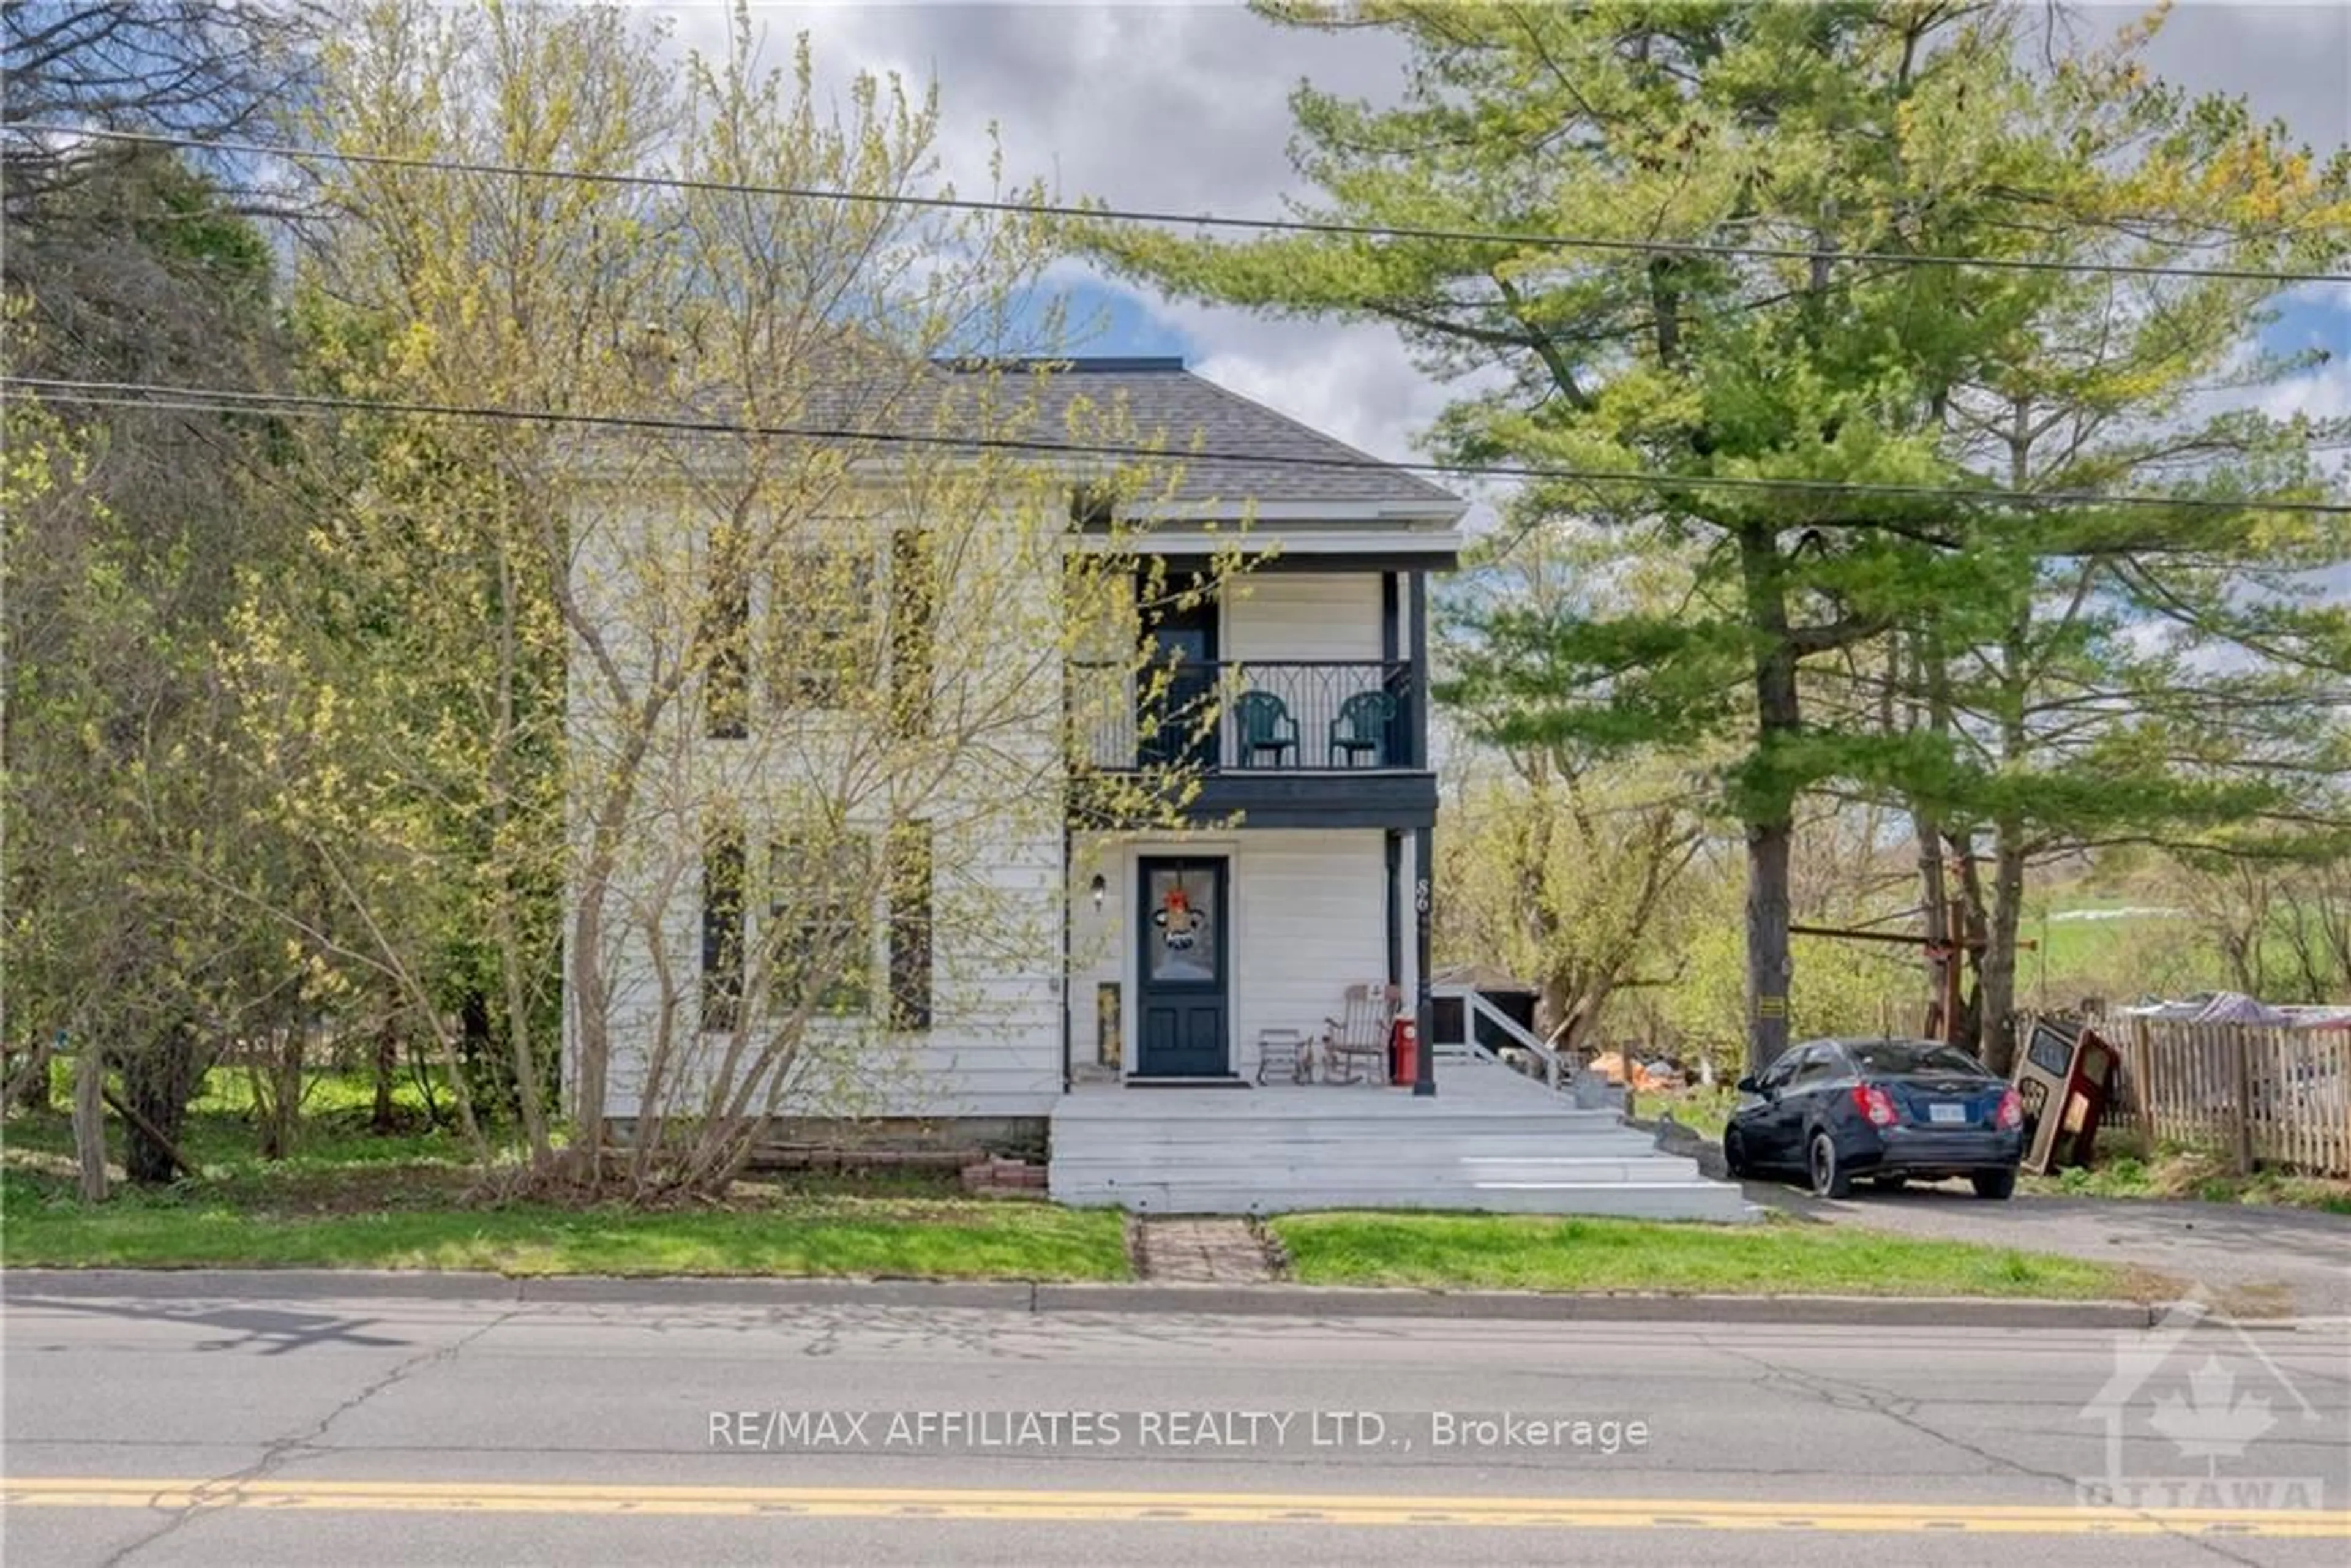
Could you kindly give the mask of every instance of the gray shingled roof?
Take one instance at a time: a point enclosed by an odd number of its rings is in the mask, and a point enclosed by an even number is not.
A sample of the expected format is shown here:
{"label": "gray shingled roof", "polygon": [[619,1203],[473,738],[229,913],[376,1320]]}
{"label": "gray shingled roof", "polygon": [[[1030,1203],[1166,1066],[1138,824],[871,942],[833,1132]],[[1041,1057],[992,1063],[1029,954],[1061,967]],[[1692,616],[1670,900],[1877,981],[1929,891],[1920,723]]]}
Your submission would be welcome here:
{"label": "gray shingled roof", "polygon": [[[1373,456],[1188,371],[1175,358],[949,361],[911,366],[883,350],[846,350],[817,373],[778,378],[769,418],[806,428],[894,437],[904,432],[931,441],[957,432],[993,431],[1023,443],[1120,445],[1122,431],[1143,450],[1164,452],[1182,466],[1182,483],[1167,499],[1187,507],[1320,507],[1372,520],[1383,513],[1452,519],[1465,508],[1458,497],[1417,475]],[[713,392],[684,396],[695,414],[715,420],[739,416],[739,403]],[[1089,435],[1083,408],[1102,410],[1102,434]],[[1080,453],[1070,463],[1081,469],[1109,459]]]}
{"label": "gray shingled roof", "polygon": [[[1176,498],[1187,502],[1323,503],[1429,513],[1460,509],[1461,502],[1447,491],[1410,471],[1387,464],[1260,403],[1188,371],[1179,359],[1118,358],[1043,361],[1044,374],[1020,387],[1039,397],[1040,433],[1061,432],[1070,407],[1082,400],[1101,407],[1122,409],[1139,437],[1158,442],[1185,463],[1184,479]],[[1270,461],[1212,460],[1207,454],[1245,454]],[[1039,361],[995,364],[998,371],[1037,370]],[[1202,456],[1185,458],[1196,447]]]}

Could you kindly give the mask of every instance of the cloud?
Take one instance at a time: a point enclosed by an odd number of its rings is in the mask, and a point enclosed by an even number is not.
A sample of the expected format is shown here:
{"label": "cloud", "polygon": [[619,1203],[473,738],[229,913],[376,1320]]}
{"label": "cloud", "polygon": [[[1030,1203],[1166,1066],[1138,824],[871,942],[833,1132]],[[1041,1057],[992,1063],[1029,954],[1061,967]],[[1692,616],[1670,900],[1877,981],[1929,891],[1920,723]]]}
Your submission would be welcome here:
{"label": "cloud", "polygon": [[[2323,150],[2351,143],[2351,7],[2334,0],[2189,0],[2178,5],[2147,49],[2150,69],[2164,78],[2193,90],[2246,97],[2257,115],[2283,120],[2296,137]],[[2106,34],[2146,11],[2145,4],[2108,4],[2092,6],[2090,21]]]}
{"label": "cloud", "polygon": [[[1307,76],[1324,89],[1382,100],[1401,89],[1406,55],[1395,39],[1372,28],[1320,33],[1273,26],[1232,4],[863,4],[754,5],[775,63],[788,63],[792,35],[810,32],[822,77],[836,87],[856,70],[897,71],[917,85],[935,78],[941,87],[946,172],[967,192],[985,186],[988,123],[1001,131],[1008,178],[1046,177],[1061,193],[1159,210],[1270,215],[1306,192],[1288,163],[1289,89]],[[1420,373],[1391,332],[1378,326],[1270,320],[1244,312],[1166,302],[1079,273],[1084,287],[1122,302],[1121,323],[1093,351],[1162,351],[1180,343],[1201,373],[1381,456],[1405,458],[1454,392]],[[2149,50],[2155,70],[2193,90],[2246,94],[2257,113],[2284,119],[2297,135],[2324,148],[2351,142],[2351,5],[2190,0],[2178,8]],[[2340,362],[2268,392],[2340,413],[2351,369]],[[727,6],[699,3],[671,7],[682,46],[723,48]],[[2145,13],[2143,3],[2091,5],[2083,32],[2101,37]]]}
{"label": "cloud", "polygon": [[2260,404],[2262,413],[2281,420],[2300,413],[2317,422],[2351,418],[2351,361],[2340,356],[2321,368],[2282,381],[2265,392]]}

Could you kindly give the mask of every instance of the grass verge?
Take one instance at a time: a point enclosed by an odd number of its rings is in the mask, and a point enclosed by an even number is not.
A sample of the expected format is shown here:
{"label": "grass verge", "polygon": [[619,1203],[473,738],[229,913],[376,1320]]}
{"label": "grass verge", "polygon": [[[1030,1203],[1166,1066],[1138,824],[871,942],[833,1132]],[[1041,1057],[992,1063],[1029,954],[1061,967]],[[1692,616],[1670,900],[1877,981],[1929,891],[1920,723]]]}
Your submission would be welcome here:
{"label": "grass verge", "polygon": [[2042,1194],[2129,1199],[2195,1200],[2219,1204],[2280,1205],[2351,1216],[2351,1182],[2261,1171],[2246,1176],[2233,1174],[2221,1155],[2199,1150],[2163,1147],[2147,1159],[2126,1153],[2102,1156],[2095,1168],[2068,1168],[2047,1177],[2025,1176],[2022,1190]]}
{"label": "grass verge", "polygon": [[2144,1270],[2008,1249],[1907,1239],[1778,1219],[1738,1227],[1581,1218],[1330,1213],[1275,1218],[1266,1223],[1287,1251],[1291,1277],[1301,1283],[1692,1294],[1822,1294],[2152,1301],[2168,1299],[2178,1287]]}

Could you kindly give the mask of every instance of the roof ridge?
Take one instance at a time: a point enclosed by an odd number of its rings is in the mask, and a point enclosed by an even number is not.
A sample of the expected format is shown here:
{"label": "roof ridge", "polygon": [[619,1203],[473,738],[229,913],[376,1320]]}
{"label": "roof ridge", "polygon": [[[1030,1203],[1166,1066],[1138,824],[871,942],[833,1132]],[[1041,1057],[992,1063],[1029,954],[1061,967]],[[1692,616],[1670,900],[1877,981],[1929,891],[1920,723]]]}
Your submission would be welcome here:
{"label": "roof ridge", "polygon": [[933,364],[956,372],[1059,371],[1063,373],[1191,373],[1181,356],[1004,356],[969,355],[935,358]]}

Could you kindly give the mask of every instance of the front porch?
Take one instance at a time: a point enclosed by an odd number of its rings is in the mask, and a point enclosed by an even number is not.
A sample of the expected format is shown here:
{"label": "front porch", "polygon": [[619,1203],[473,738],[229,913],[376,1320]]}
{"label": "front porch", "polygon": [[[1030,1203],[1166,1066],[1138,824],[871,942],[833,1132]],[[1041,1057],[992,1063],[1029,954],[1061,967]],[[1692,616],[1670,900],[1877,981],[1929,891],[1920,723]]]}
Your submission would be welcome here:
{"label": "front porch", "polygon": [[1564,1095],[1479,1053],[1438,1055],[1435,1097],[1416,1097],[1408,1089],[1314,1083],[1224,1088],[1082,1086],[1061,1097],[1050,1118],[1050,1193],[1056,1201],[1078,1207],[1120,1207],[1138,1212],[1255,1214],[1320,1209],[1384,1208],[1614,1215],[1654,1218],[1738,1220],[1746,1213],[1739,1186],[1701,1178],[1691,1160],[1657,1152],[1647,1136],[1624,1126],[1614,1111],[1579,1109]]}

